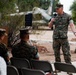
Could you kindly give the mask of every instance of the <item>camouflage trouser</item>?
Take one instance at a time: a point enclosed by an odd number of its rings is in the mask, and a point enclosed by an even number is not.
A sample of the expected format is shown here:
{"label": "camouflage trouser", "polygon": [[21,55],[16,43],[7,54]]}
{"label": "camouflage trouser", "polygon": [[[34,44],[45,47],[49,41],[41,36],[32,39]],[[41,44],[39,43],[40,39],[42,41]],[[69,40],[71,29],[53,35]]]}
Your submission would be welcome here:
{"label": "camouflage trouser", "polygon": [[67,39],[54,39],[53,42],[53,46],[55,57],[55,61],[60,62],[61,62],[60,53],[60,48],[62,48],[62,50],[64,57],[66,63],[71,63],[71,58],[70,51],[70,47]]}

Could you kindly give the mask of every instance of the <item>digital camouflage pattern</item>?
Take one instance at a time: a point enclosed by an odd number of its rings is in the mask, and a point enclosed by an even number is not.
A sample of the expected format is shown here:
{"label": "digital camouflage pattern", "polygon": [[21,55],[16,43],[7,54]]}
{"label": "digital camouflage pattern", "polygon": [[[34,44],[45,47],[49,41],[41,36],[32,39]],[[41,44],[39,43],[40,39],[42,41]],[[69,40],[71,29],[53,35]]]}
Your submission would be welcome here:
{"label": "digital camouflage pattern", "polygon": [[57,39],[55,38],[62,38],[60,39],[67,38],[67,34],[69,22],[71,19],[71,17],[67,14],[65,13],[61,15],[57,15],[55,18],[54,25],[55,23],[55,28],[53,38]]}
{"label": "digital camouflage pattern", "polygon": [[62,47],[63,54],[64,56],[65,62],[70,63],[71,60],[70,55],[71,57],[69,50],[70,52],[70,47],[68,41],[67,37],[68,39],[67,35],[69,22],[72,18],[67,14],[65,13],[61,15],[57,15],[55,18],[55,19],[54,23],[55,27],[53,35],[53,47],[55,55],[55,61],[59,61],[60,62],[61,61],[60,56],[60,48]]}
{"label": "digital camouflage pattern", "polygon": [[37,56],[38,51],[36,47],[32,46],[30,46],[27,42],[23,41],[21,41],[21,42],[13,46],[12,51],[12,53],[13,57],[20,58],[25,58],[29,60],[32,59],[37,59],[36,54]]}
{"label": "digital camouflage pattern", "polygon": [[[60,48],[62,48],[63,53],[64,57],[66,63],[70,63],[71,59],[70,56],[71,58],[70,51],[70,47],[67,39],[54,39],[53,43],[53,47],[55,56],[55,61],[60,62],[61,62],[60,55]],[[62,46],[63,47],[61,47],[61,46]]]}

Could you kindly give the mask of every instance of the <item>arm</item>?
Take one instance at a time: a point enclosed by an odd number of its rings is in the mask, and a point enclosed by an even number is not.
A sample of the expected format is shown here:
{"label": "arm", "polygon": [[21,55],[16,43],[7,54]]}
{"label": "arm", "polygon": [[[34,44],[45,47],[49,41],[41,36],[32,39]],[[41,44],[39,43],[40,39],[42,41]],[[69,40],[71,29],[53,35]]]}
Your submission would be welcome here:
{"label": "arm", "polygon": [[53,27],[53,23],[55,19],[53,17],[50,22],[48,24],[49,28],[52,28]]}
{"label": "arm", "polygon": [[9,59],[10,61],[9,54],[7,47],[5,46],[4,59],[5,57],[6,64],[10,65],[9,64]]}
{"label": "arm", "polygon": [[39,60],[39,53],[37,52],[36,56],[35,54],[36,60]]}
{"label": "arm", "polygon": [[70,27],[75,36],[76,36],[76,31],[75,26],[73,20],[71,16],[69,16],[68,19]]}
{"label": "arm", "polygon": [[75,36],[76,36],[76,31],[75,26],[73,22],[72,22],[69,24],[71,29]]}
{"label": "arm", "polygon": [[37,46],[33,46],[35,47],[35,53],[36,51],[35,56],[36,60],[39,60],[39,54]]}
{"label": "arm", "polygon": [[31,53],[33,57],[33,59],[39,60],[39,55],[38,48],[35,46],[30,46],[31,48]]}

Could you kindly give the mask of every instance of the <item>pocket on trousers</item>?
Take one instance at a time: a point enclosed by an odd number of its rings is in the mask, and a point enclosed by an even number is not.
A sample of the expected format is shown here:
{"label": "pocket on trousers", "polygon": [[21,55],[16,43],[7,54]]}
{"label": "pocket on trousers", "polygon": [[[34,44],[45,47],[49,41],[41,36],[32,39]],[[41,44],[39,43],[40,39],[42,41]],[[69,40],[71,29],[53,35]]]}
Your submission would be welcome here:
{"label": "pocket on trousers", "polygon": [[60,31],[60,38],[62,39],[66,39],[67,37],[67,32],[62,31],[61,33]]}

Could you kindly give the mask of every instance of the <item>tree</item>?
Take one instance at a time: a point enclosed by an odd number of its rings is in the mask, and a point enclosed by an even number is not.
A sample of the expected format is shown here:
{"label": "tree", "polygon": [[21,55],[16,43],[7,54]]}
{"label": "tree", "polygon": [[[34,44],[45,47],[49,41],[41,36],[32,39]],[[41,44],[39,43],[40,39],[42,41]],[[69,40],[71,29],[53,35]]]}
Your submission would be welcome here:
{"label": "tree", "polygon": [[7,13],[5,14],[10,13],[16,12],[15,11],[15,3],[18,1],[16,0],[1,0],[0,3],[0,13]]}
{"label": "tree", "polygon": [[18,5],[20,13],[22,11],[26,12],[24,11],[32,11],[33,7],[37,6],[38,8],[39,4],[39,1],[37,0],[18,0],[17,6]]}
{"label": "tree", "polygon": [[[15,5],[17,2],[17,0],[1,0],[0,3],[0,27],[5,27],[6,26],[10,29],[12,28],[13,29],[14,24],[11,28],[11,19],[10,21],[11,17],[7,15],[10,15],[8,14],[15,13],[16,12]],[[11,30],[10,31],[8,30],[10,33]],[[7,34],[9,35],[9,33]],[[9,36],[7,37],[9,38]],[[8,39],[8,40],[9,40],[10,39]]]}
{"label": "tree", "polygon": [[43,9],[47,10],[51,2],[51,0],[39,0],[39,7]]}
{"label": "tree", "polygon": [[6,25],[6,20],[10,19],[8,18],[7,15],[16,11],[15,6],[15,4],[17,0],[1,0],[0,3],[0,26],[5,25]]}
{"label": "tree", "polygon": [[[0,3],[0,28],[1,26],[5,26],[5,25],[9,27],[9,32],[12,32],[10,33],[15,32],[18,30],[20,30],[18,29],[22,26],[25,26],[24,22],[25,24],[25,15],[21,16],[7,16],[8,14],[15,13],[23,12],[32,11],[33,8],[35,7],[39,7],[45,9],[45,10],[48,9],[48,8],[50,4],[50,1],[52,0],[1,0]],[[19,10],[19,12],[16,12],[16,6],[14,5],[17,5]]]}
{"label": "tree", "polygon": [[74,0],[73,4],[71,5],[70,9],[72,13],[72,17],[76,25],[76,0]]}

